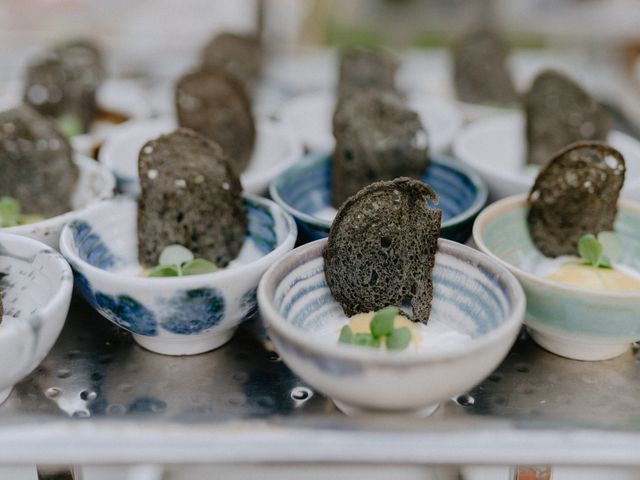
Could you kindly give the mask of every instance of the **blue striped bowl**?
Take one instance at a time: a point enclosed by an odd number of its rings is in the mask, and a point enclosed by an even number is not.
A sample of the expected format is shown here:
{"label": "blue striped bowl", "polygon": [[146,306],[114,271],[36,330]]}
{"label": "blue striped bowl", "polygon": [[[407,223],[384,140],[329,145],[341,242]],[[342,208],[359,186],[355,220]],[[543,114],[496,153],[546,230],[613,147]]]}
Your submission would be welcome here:
{"label": "blue striped bowl", "polygon": [[173,355],[198,354],[218,347],[229,340],[241,322],[256,313],[256,288],[262,275],[270,265],[293,248],[298,233],[294,220],[275,203],[255,196],[245,195],[249,221],[247,238],[237,258],[223,270],[207,274],[179,277],[148,278],[139,276],[140,269],[137,253],[137,205],[135,201],[122,197],[96,206],[67,225],[61,234],[61,251],[73,268],[76,284],[86,299],[98,312],[120,327],[132,333],[134,338],[141,346],[158,353]]}
{"label": "blue striped bowl", "polygon": [[[279,175],[270,185],[270,196],[295,218],[301,234],[311,241],[328,236],[332,220],[319,217],[318,213],[331,207],[331,155],[323,154],[313,154],[308,156]],[[472,170],[452,158],[441,155],[433,155],[431,159],[431,165],[421,178],[432,186],[439,196],[439,208],[443,210],[441,237],[465,243],[470,235],[473,221],[486,202],[488,193],[486,185]]]}
{"label": "blue striped bowl", "polygon": [[328,240],[322,239],[295,249],[275,263],[262,278],[258,290],[258,300],[261,316],[267,325],[270,336],[285,363],[305,381],[350,411],[355,409],[405,411],[420,411],[467,390],[480,382],[496,368],[510,349],[519,331],[525,308],[524,293],[513,275],[496,261],[464,245],[441,239],[433,273],[435,295],[428,328],[451,330],[469,335],[467,341],[425,351],[388,352],[337,343],[338,331],[347,318],[332,296],[325,279],[322,252]]}
{"label": "blue striped bowl", "polygon": [[[545,279],[530,273],[529,266],[545,261],[545,257],[537,250],[529,235],[526,219],[528,208],[525,194],[504,199],[489,206],[477,218],[473,231],[475,243],[480,249],[510,269],[516,276],[524,288],[527,296],[527,310],[525,322],[534,340],[545,349],[562,356],[580,360],[604,360],[620,355],[629,349],[632,342],[640,341],[640,293],[601,291],[576,287]],[[625,251],[622,262],[640,271],[640,204],[621,200],[614,228],[623,239]]]}

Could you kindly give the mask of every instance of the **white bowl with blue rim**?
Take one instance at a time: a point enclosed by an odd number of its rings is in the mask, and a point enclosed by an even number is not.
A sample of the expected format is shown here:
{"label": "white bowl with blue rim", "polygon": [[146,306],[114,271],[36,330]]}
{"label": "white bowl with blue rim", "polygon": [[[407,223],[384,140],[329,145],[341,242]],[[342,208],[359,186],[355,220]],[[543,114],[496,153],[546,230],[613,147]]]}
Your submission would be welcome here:
{"label": "white bowl with blue rim", "polygon": [[[459,132],[453,144],[454,155],[472,168],[487,182],[491,198],[497,200],[508,196],[526,193],[531,189],[540,167],[526,165],[525,119],[522,113],[510,113],[483,119],[472,123]],[[640,142],[632,137],[621,132],[611,131],[606,142],[621,152],[625,159],[627,168],[625,184],[622,193],[623,197],[640,201]]]}
{"label": "white bowl with blue rim", "polygon": [[[529,235],[526,218],[528,210],[527,198],[524,194],[504,199],[489,206],[476,219],[473,232],[474,240],[478,248],[511,270],[523,286],[527,296],[527,310],[525,323],[533,339],[542,347],[560,356],[580,360],[605,360],[622,354],[630,349],[632,342],[640,341],[640,292],[621,292],[590,289],[573,286],[546,279],[536,274],[536,269],[545,262],[551,261],[538,252]],[[618,206],[619,211],[614,224],[614,229],[622,239],[624,246],[624,253],[620,263],[640,272],[640,203],[621,199]]]}
{"label": "white bowl with blue rim", "polygon": [[256,309],[256,288],[262,275],[271,264],[293,248],[298,232],[292,218],[273,202],[248,195],[243,198],[248,212],[248,234],[239,255],[225,268],[212,273],[191,276],[151,278],[139,276],[142,269],[138,261],[137,248],[137,202],[123,196],[103,203],[80,215],[63,230],[61,237],[61,250],[73,268],[77,285],[89,303],[100,313],[115,324],[132,333],[135,341],[148,350],[169,355],[184,355],[197,354],[217,348],[229,340],[242,321],[251,317]]}
{"label": "white bowl with blue rim", "polygon": [[[332,150],[335,144],[335,140],[332,131],[332,120],[336,101],[335,92],[328,90],[309,92],[293,98],[284,103],[275,115],[302,139],[304,146],[311,152],[324,152]],[[463,123],[462,117],[455,103],[439,97],[414,92],[407,95],[407,103],[419,116],[428,134],[431,151],[438,153],[447,151]]]}
{"label": "white bowl with blue rim", "polygon": [[69,308],[73,286],[72,272],[64,258],[49,246],[35,240],[20,236],[0,233],[0,293],[2,297],[3,313],[0,324],[0,404],[8,397],[13,386],[37,367],[53,346],[63,327]]}
{"label": "white bowl with blue rim", "polygon": [[[115,185],[114,177],[108,169],[87,156],[76,154],[73,160],[79,171],[79,176],[71,197],[71,211],[32,223],[10,227],[0,228],[0,232],[9,233],[29,237],[44,243],[57,250],[59,249],[59,240],[60,234],[65,224],[92,205],[113,196]],[[39,212],[24,212],[37,214]]]}
{"label": "white bowl with blue rim", "polygon": [[[128,122],[120,126],[105,142],[99,152],[99,160],[115,175],[119,191],[136,197],[139,192],[138,165],[139,151],[146,142],[173,131],[178,127],[175,120],[169,117],[148,120]],[[301,158],[303,150],[301,142],[281,124],[267,119],[259,119],[256,124],[256,142],[252,156],[247,167],[240,177],[244,192],[260,195],[266,192],[270,181],[288,167]]]}
{"label": "white bowl with blue rim", "polygon": [[[301,161],[286,170],[270,184],[270,196],[295,218],[299,228],[301,237],[312,240],[327,237],[336,211],[331,202],[331,154],[310,154]],[[431,155],[431,163],[421,178],[434,188],[439,197],[438,208],[442,209],[442,220],[441,237],[449,239],[464,242],[469,238],[474,220],[486,202],[488,193],[485,183],[473,170],[452,158],[444,155]]]}
{"label": "white bowl with blue rim", "polygon": [[475,250],[455,242],[440,239],[433,274],[434,294],[431,315],[422,337],[446,330],[464,336],[466,341],[435,344],[427,350],[410,350],[391,352],[338,343],[338,335],[347,318],[333,297],[326,282],[322,254],[328,240],[322,239],[295,249],[273,265],[262,278],[258,290],[258,300],[261,316],[267,326],[269,335],[284,362],[307,383],[328,396],[346,413],[364,410],[417,412],[424,413],[432,412],[438,403],[465,392],[479,383],[495,369],[508,353],[519,332],[525,309],[525,296],[515,277],[500,263]]}

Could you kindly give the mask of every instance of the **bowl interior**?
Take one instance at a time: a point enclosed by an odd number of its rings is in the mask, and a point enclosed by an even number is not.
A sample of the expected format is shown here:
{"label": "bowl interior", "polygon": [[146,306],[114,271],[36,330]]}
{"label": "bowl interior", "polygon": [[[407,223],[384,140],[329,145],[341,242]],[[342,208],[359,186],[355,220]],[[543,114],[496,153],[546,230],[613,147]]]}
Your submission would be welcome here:
{"label": "bowl interior", "polygon": [[[540,253],[533,243],[529,234],[526,219],[528,207],[524,196],[521,201],[501,209],[496,205],[496,214],[488,218],[479,232],[487,249],[505,262],[527,273],[534,275],[540,275],[549,268],[553,268],[557,264]],[[640,272],[640,208],[626,207],[629,203],[621,202],[614,226],[615,230],[622,239],[624,244],[624,252],[620,263]]]}
{"label": "bowl interior", "polygon": [[73,209],[81,209],[95,202],[112,196],[114,187],[114,180],[112,175],[106,168],[90,158],[80,155],[76,155],[73,160],[79,168],[79,177],[71,201]]}
{"label": "bowl interior", "polygon": [[[249,164],[240,177],[245,190],[253,193],[257,193],[266,188],[268,181],[284,168],[292,163],[302,155],[302,147],[290,134],[279,125],[270,121],[258,121],[255,148]],[[146,142],[164,134],[169,133],[176,128],[175,120],[169,118],[131,122],[119,128],[118,132],[108,139],[100,152],[100,161],[112,170],[121,183],[137,182],[138,172],[138,160],[139,152]]]}
{"label": "bowl interior", "polygon": [[[423,327],[425,342],[428,336],[437,337],[438,341],[428,345],[429,352],[440,352],[466,348],[476,340],[515,320],[514,311],[524,307],[512,285],[516,282],[504,268],[496,268],[495,262],[478,252],[454,242],[441,239],[433,273],[434,292],[432,310],[428,325]],[[321,240],[292,251],[280,264],[280,268],[267,274],[272,290],[266,293],[278,315],[275,321],[284,329],[301,334],[308,339],[327,348],[346,348],[337,344],[339,332],[348,319],[339,304],[335,301],[326,282],[322,252],[327,240]]]}
{"label": "bowl interior", "polygon": [[[511,113],[481,120],[471,124],[459,135],[454,144],[454,150],[456,157],[473,167],[483,175],[516,183],[521,186],[521,193],[527,191],[533,183],[539,169],[534,166],[525,166],[526,149],[525,128],[524,116],[519,113]],[[627,167],[625,187],[629,187],[632,182],[640,177],[640,142],[620,132],[613,131],[609,135],[608,142],[624,155]]]}
{"label": "bowl interior", "polygon": [[[331,155],[311,155],[282,174],[275,182],[276,194],[291,213],[298,218],[310,223],[329,228],[337,211],[331,204]],[[478,205],[481,194],[477,185],[462,171],[441,156],[434,156],[430,166],[421,178],[434,188],[439,197],[438,207],[442,210],[443,227],[453,224],[460,216],[465,214]]]}
{"label": "bowl interior", "polygon": [[[335,143],[332,132],[332,119],[336,101],[334,93],[328,90],[304,94],[291,100],[284,105],[278,114],[279,118],[293,129],[308,147],[315,152],[331,150]],[[457,108],[451,103],[443,99],[422,94],[412,94],[407,97],[408,105],[417,112],[429,136],[431,150],[438,153],[442,152],[448,148],[462,123],[462,118]]]}
{"label": "bowl interior", "polygon": [[[75,220],[68,225],[72,236],[71,248],[81,260],[97,268],[123,274],[138,275],[142,268],[138,262],[137,247],[137,205],[135,201],[124,199],[119,199],[97,206],[81,218]],[[239,255],[226,267],[225,271],[251,263],[265,256],[281,245],[290,233],[289,222],[285,216],[276,211],[264,200],[245,197],[244,202],[248,212],[248,233]]]}

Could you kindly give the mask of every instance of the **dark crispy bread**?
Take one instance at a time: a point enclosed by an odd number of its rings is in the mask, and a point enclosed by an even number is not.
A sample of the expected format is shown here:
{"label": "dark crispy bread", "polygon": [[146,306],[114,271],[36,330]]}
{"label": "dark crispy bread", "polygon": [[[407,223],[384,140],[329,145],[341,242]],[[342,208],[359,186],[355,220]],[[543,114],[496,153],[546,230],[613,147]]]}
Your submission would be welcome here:
{"label": "dark crispy bread", "polygon": [[581,236],[590,233],[596,235],[601,232],[612,230],[617,211],[617,201],[625,178],[625,162],[623,156],[614,148],[598,142],[580,142],[571,145],[558,153],[539,174],[529,194],[528,200],[530,208],[527,219],[530,234],[537,247],[545,256],[578,255],[578,242]]}
{"label": "dark crispy bread", "polygon": [[527,163],[532,164],[545,165],[557,151],[572,143],[583,140],[590,141],[606,141],[610,128],[610,119],[608,115],[591,96],[577,84],[566,76],[556,71],[547,70],[537,76],[525,97],[527,152]]}
{"label": "dark crispy bread", "polygon": [[73,161],[71,148],[66,138],[57,131],[53,123],[28,106],[22,106],[0,113],[0,163],[2,170],[0,177],[0,196],[9,196],[18,200],[24,213],[36,214],[48,217],[54,216],[71,210],[71,199],[79,175],[77,167]]}
{"label": "dark crispy bread", "polygon": [[431,276],[436,254],[441,221],[441,210],[429,207],[427,200],[436,201],[437,197],[431,187],[422,182],[407,178],[400,178],[393,181],[380,182],[370,185],[345,202],[337,214],[331,228],[326,249],[323,253],[326,279],[333,296],[340,304],[347,315],[372,311],[389,306],[402,307],[412,321],[427,323],[431,307],[433,285]]}
{"label": "dark crispy bread", "polygon": [[453,51],[454,75],[454,85],[458,99],[464,102],[479,104],[513,104],[518,102],[518,97],[506,64],[508,52],[507,46],[503,39],[493,31],[487,30],[478,30],[470,33],[461,38],[456,44]]}
{"label": "dark crispy bread", "polygon": [[140,264],[147,267],[156,265],[163,249],[170,244],[180,244],[191,250],[195,256],[215,262],[220,267],[224,267],[237,256],[244,242],[247,226],[246,210],[243,205],[240,182],[219,146],[195,132],[185,129],[179,129],[149,142],[141,149],[139,157],[139,170],[141,193],[138,202],[138,251]]}
{"label": "dark crispy bread", "polygon": [[256,132],[249,99],[244,86],[238,79],[222,69],[189,73],[181,78],[176,87],[176,108],[179,125],[196,131],[220,145],[229,159],[236,173],[240,174],[249,163],[254,147]]}
{"label": "dark crispy bread", "polygon": [[249,91],[255,87],[261,76],[262,71],[263,53],[262,45],[258,36],[250,34],[239,34],[226,32],[217,35],[207,43],[202,54],[202,62],[203,68],[216,70],[222,68],[226,69],[242,80]]}
{"label": "dark crispy bread", "polygon": [[351,48],[343,52],[340,59],[339,72],[338,97],[342,98],[366,90],[395,91],[395,75],[400,63],[390,54],[384,51],[361,48]]}
{"label": "dark crispy bread", "polygon": [[428,165],[428,136],[418,115],[406,106],[396,94],[368,91],[343,98],[339,103],[334,116],[333,127],[336,144],[332,160],[332,203],[337,208],[348,198],[375,181],[390,180],[402,176],[418,178],[422,175]]}

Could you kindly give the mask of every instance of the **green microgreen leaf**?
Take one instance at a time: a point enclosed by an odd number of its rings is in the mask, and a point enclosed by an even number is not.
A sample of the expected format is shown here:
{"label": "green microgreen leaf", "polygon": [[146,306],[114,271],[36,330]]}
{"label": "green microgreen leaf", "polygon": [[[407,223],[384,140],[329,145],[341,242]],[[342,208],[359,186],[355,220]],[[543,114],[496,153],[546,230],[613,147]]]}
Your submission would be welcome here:
{"label": "green microgreen leaf", "polygon": [[353,333],[351,329],[348,325],[346,325],[342,327],[338,341],[340,343],[350,344],[352,340]]}
{"label": "green microgreen leaf", "polygon": [[172,277],[179,276],[180,274],[178,267],[174,265],[159,265],[151,270],[149,273],[149,277]]}
{"label": "green microgreen leaf", "polygon": [[193,260],[194,256],[192,252],[188,249],[181,245],[173,244],[175,245],[170,245],[164,248],[159,258],[159,265],[171,265],[180,266],[185,263]]}
{"label": "green microgreen leaf", "polygon": [[10,197],[0,197],[0,227],[10,227],[18,225],[18,218],[20,211],[20,204],[17,200]]}
{"label": "green microgreen leaf", "polygon": [[586,264],[594,266],[596,268],[600,265],[602,260],[603,248],[601,244],[595,236],[591,234],[587,234],[582,236],[579,240],[578,249],[580,255]]}
{"label": "green microgreen leaf", "polygon": [[185,263],[182,267],[182,275],[195,275],[216,272],[218,268],[215,263],[209,261],[201,258],[197,258]]}
{"label": "green microgreen leaf", "polygon": [[372,335],[368,333],[355,333],[352,337],[352,345],[364,346],[374,348],[380,348],[380,339],[376,338]]}
{"label": "green microgreen leaf", "polygon": [[377,338],[389,335],[393,332],[394,318],[399,312],[399,308],[394,306],[390,306],[376,311],[370,325],[370,329],[373,336]]}
{"label": "green microgreen leaf", "polygon": [[23,225],[30,224],[43,220],[45,218],[41,215],[35,214],[21,214],[17,216],[17,221],[19,225]]}
{"label": "green microgreen leaf", "polygon": [[621,237],[616,233],[612,231],[603,231],[598,234],[597,238],[603,249],[603,256],[609,265],[613,262],[618,261],[622,257],[624,245]]}
{"label": "green microgreen leaf", "polygon": [[84,133],[84,128],[83,124],[80,119],[76,116],[71,114],[64,114],[56,119],[56,125],[59,131],[67,137],[71,137],[79,135]]}
{"label": "green microgreen leaf", "polygon": [[396,329],[387,337],[386,341],[386,345],[388,350],[403,350],[407,348],[410,343],[411,339],[411,330],[407,327],[403,327]]}

